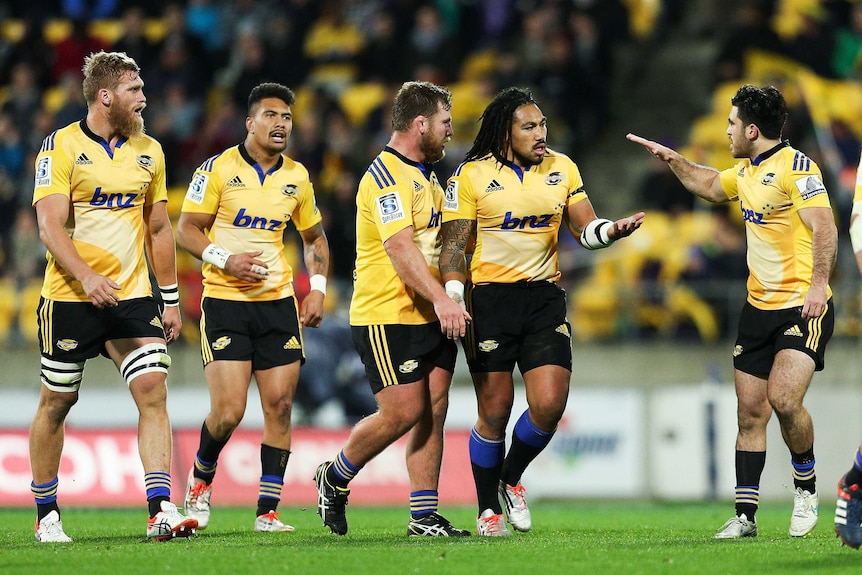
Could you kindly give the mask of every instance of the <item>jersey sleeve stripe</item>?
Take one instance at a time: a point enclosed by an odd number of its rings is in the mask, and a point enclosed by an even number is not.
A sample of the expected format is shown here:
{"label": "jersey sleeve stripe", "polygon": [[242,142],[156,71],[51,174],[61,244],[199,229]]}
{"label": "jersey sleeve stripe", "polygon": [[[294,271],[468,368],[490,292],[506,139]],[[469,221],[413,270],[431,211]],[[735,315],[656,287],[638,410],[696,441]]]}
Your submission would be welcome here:
{"label": "jersey sleeve stripe", "polygon": [[202,171],[211,172],[214,164],[215,160],[223,154],[220,153],[214,156],[213,156],[202,163],[198,170]]}
{"label": "jersey sleeve stripe", "polygon": [[385,175],[384,180],[388,181],[388,185],[395,185],[395,179],[388,170],[381,158],[378,157],[375,161],[375,164],[378,164],[380,168]]}
{"label": "jersey sleeve stripe", "polygon": [[57,131],[53,132],[44,139],[40,152],[50,151],[54,149],[54,139]]}

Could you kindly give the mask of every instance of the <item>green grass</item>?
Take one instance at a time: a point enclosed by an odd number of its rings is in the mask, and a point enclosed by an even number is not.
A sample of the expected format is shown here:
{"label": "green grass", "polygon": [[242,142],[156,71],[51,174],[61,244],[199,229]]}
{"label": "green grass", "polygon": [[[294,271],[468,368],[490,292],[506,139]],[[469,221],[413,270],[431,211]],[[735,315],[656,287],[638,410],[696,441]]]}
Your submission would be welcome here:
{"label": "green grass", "polygon": [[[64,509],[64,529],[75,541],[70,544],[36,544],[32,536],[34,513],[29,509],[0,509],[0,572],[4,575],[32,574],[71,575],[181,573],[208,575],[225,573],[358,574],[481,574],[508,575],[565,573],[639,575],[663,574],[734,575],[749,573],[758,575],[837,574],[862,572],[862,554],[841,546],[832,529],[832,505],[822,505],[820,525],[805,539],[791,539],[786,533],[792,503],[766,503],[758,513],[759,537],[737,541],[715,541],[711,535],[732,514],[732,503],[677,503],[568,501],[532,503],[534,531],[509,538],[440,539],[405,537],[407,508],[347,507],[351,533],[344,537],[333,536],[323,527],[313,508],[302,509],[283,505],[281,518],[298,528],[294,533],[260,534],[251,532],[253,508],[215,508],[209,528],[192,539],[146,543],[143,510]],[[462,529],[474,526],[475,511],[468,508],[442,508],[443,513]]]}

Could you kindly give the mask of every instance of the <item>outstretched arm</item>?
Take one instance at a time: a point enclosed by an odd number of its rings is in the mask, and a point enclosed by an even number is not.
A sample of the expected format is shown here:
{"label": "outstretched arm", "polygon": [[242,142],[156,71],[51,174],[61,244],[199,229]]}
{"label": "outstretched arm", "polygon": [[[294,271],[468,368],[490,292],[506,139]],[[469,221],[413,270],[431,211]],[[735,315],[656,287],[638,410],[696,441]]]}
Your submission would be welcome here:
{"label": "outstretched arm", "polygon": [[614,222],[597,217],[589,198],[567,206],[564,219],[571,234],[583,245],[589,249],[597,249],[609,246],[612,242],[632,234],[642,225],[645,214],[640,212]]}
{"label": "outstretched arm", "polygon": [[630,141],[641,145],[657,158],[666,162],[672,171],[683,185],[693,194],[707,201],[714,203],[723,203],[729,201],[721,186],[719,175],[719,171],[713,168],[693,163],[673,149],[658,143],[630,133],[626,137]]}

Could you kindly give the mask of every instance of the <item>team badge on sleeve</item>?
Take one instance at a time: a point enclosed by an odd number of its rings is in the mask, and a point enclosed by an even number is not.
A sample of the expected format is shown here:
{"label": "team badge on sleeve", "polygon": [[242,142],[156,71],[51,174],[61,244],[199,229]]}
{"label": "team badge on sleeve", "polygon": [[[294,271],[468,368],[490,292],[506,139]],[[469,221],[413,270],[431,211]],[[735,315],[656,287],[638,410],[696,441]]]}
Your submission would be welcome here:
{"label": "team badge on sleeve", "polygon": [[803,200],[805,200],[825,192],[826,190],[824,185],[818,176],[814,175],[809,175],[798,179],[794,182],[800,193]]}
{"label": "team badge on sleeve", "polygon": [[445,192],[445,198],[444,209],[453,211],[457,211],[459,206],[458,195],[458,181],[451,180],[448,185]]}
{"label": "team badge on sleeve", "polygon": [[382,224],[386,224],[404,218],[405,214],[401,202],[400,196],[396,193],[388,193],[377,197],[377,205],[380,215]]}
{"label": "team badge on sleeve", "polygon": [[47,187],[51,186],[52,180],[51,168],[52,166],[52,159],[49,155],[40,159],[36,167],[35,174],[35,182],[34,187]]}
{"label": "team badge on sleeve", "polygon": [[189,186],[186,195],[186,199],[187,199],[198,204],[202,204],[208,181],[208,176],[202,173],[196,173]]}

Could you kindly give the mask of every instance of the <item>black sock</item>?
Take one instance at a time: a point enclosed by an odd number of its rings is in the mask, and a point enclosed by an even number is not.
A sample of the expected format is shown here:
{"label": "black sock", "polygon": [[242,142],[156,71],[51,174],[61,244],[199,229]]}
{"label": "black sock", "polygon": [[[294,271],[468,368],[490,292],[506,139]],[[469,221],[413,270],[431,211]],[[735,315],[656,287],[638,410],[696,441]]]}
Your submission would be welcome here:
{"label": "black sock", "polygon": [[502,509],[498,495],[498,490],[502,467],[502,464],[489,468],[481,467],[471,462],[472,470],[478,498],[478,506],[480,510],[490,509],[496,514],[502,514]]}
{"label": "black sock", "polygon": [[766,452],[753,452],[736,450],[736,477],[737,481],[736,496],[736,512],[738,516],[744,513],[748,520],[753,521],[759,504],[759,485],[766,458]]}
{"label": "black sock", "polygon": [[290,454],[289,450],[277,448],[262,444],[260,449],[261,465],[262,470],[256,516],[262,515],[275,510],[280,500],[283,479]]}

